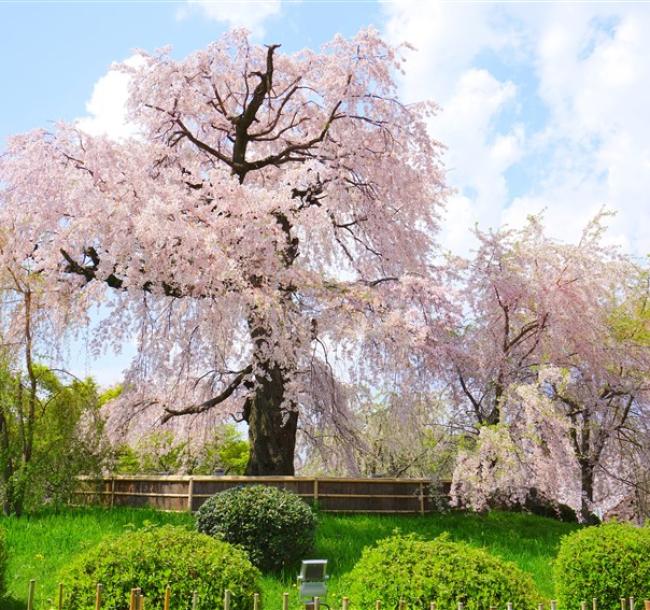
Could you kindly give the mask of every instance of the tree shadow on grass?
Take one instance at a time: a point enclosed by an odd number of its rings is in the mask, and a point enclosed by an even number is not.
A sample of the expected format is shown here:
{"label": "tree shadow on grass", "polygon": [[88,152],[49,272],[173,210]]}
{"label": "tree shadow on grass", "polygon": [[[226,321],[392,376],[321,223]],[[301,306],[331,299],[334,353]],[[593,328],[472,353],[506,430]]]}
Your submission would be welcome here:
{"label": "tree shadow on grass", "polygon": [[26,610],[26,602],[16,599],[12,597],[5,597],[0,599],[0,607],[4,610]]}

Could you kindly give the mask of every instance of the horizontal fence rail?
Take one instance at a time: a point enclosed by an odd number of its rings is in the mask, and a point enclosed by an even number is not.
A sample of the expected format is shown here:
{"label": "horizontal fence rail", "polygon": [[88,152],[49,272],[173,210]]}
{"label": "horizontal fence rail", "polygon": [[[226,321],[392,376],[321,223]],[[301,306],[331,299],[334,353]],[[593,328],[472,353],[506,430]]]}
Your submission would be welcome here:
{"label": "horizontal fence rail", "polygon": [[77,488],[74,493],[76,504],[89,505],[147,507],[171,511],[195,511],[212,495],[230,488],[245,485],[260,484],[283,488],[295,493],[324,512],[353,513],[420,514],[434,511],[441,501],[448,496],[450,485],[448,481],[435,483],[425,479],[386,479],[322,478],[283,476],[204,476],[174,475],[115,475],[101,478],[83,476],[78,478]]}
{"label": "horizontal fence rail", "polygon": [[[191,599],[183,600],[175,599],[171,586],[167,585],[161,600],[149,599],[149,604],[145,605],[146,596],[140,588],[131,588],[128,610],[143,610],[151,606],[162,606],[162,610],[174,610],[174,608],[187,608],[189,604],[192,610],[198,610],[202,607],[197,592],[194,592]],[[300,605],[306,610],[350,610],[350,598],[345,596],[329,604],[317,597],[312,598],[306,602],[302,599]],[[552,610],[558,610],[557,601],[551,600],[548,604],[540,603],[536,609],[530,608],[515,608],[509,601],[503,609],[492,604],[484,610],[544,610],[548,608]],[[633,597],[620,598],[621,610],[650,610],[650,600],[644,600],[638,605]],[[295,600],[290,604],[290,594],[285,592],[279,600],[268,600],[264,606],[276,610],[287,610],[291,607],[295,607]],[[98,583],[94,592],[94,610],[103,610],[105,603],[114,607],[113,600],[105,599],[103,594],[102,585]],[[30,580],[28,589],[27,610],[35,610],[35,600],[36,580]],[[236,600],[231,591],[226,589],[223,593],[223,610],[231,610],[236,604]],[[465,610],[465,603],[459,601],[455,608],[438,606],[437,601],[430,601],[428,610]],[[64,584],[60,584],[57,593],[57,610],[64,610],[65,606]],[[254,593],[251,600],[253,610],[262,610],[262,602],[260,594]],[[397,610],[409,610],[410,606],[407,601],[402,599],[397,606]],[[600,605],[594,597],[591,601],[591,610],[600,610]],[[374,610],[384,610],[379,600],[374,605]],[[580,603],[580,610],[587,610],[587,600]],[[361,610],[372,610],[371,607]],[[578,610],[577,607],[569,610]],[[391,610],[387,606],[385,610]]]}

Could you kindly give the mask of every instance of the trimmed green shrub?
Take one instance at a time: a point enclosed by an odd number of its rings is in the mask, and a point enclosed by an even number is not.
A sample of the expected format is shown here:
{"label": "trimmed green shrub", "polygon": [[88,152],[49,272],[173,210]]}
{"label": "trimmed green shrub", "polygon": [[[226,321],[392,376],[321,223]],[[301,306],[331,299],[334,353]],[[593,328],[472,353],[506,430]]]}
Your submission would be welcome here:
{"label": "trimmed green shrub", "polygon": [[313,547],[316,522],[312,509],[298,496],[288,491],[270,486],[252,485],[233,488],[217,494],[206,501],[199,509],[196,524],[199,531],[240,546],[247,551],[253,564],[265,571],[278,571],[291,566],[304,557]]}
{"label": "trimmed green shrub", "polygon": [[629,524],[608,523],[603,525],[585,528],[563,537],[554,568],[557,596],[563,608],[577,608],[582,600],[597,598],[600,606],[603,610],[620,608],[620,597],[631,597],[639,599],[650,599],[650,527],[639,528]]}
{"label": "trimmed green shrub", "polygon": [[245,553],[229,544],[181,527],[166,525],[127,533],[105,541],[77,557],[61,575],[61,580],[64,584],[66,610],[93,610],[96,582],[103,585],[102,610],[123,610],[128,607],[131,588],[140,587],[145,598],[147,610],[162,610],[166,584],[171,585],[173,609],[190,610],[193,590],[198,594],[198,610],[217,610],[223,607],[224,589],[232,591],[233,607],[238,610],[249,610],[252,606],[252,594],[258,590],[259,571],[252,566]]}
{"label": "trimmed green shrub", "polygon": [[8,559],[8,555],[6,549],[6,535],[4,530],[0,527],[0,600],[3,598],[6,592],[6,583],[5,578]]}
{"label": "trimmed green shrub", "polygon": [[466,610],[483,610],[491,606],[505,607],[507,602],[512,602],[515,610],[532,610],[539,601],[539,594],[530,576],[511,563],[492,556],[485,550],[472,547],[464,543],[451,541],[446,533],[433,540],[422,540],[412,535],[398,535],[381,540],[374,547],[367,547],[348,577],[351,602],[358,608],[372,608],[378,598],[385,609],[398,608],[400,599],[404,600],[408,608],[428,609],[431,602],[435,600],[440,608],[455,608],[458,601],[464,602]]}

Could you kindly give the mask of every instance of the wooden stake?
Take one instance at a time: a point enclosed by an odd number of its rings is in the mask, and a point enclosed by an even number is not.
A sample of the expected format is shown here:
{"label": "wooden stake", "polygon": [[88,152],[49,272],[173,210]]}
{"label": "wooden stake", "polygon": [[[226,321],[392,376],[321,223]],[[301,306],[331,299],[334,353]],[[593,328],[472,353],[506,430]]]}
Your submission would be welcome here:
{"label": "wooden stake", "polygon": [[557,610],[557,601],[555,600],[551,600],[551,610]]}
{"label": "wooden stake", "polygon": [[166,587],[165,592],[163,610],[170,610],[170,608],[171,588],[169,584]]}
{"label": "wooden stake", "polygon": [[253,610],[259,610],[260,602],[260,597],[259,593],[254,593],[253,598]]}
{"label": "wooden stake", "polygon": [[635,610],[635,602],[634,597],[630,597],[629,600],[629,610]]}
{"label": "wooden stake", "polygon": [[377,599],[375,605],[375,610],[381,610],[381,600]]}
{"label": "wooden stake", "polygon": [[626,610],[627,601],[626,598],[621,597],[620,600],[620,604],[621,610]]}
{"label": "wooden stake", "polygon": [[512,602],[507,602],[507,610],[512,610]]}
{"label": "wooden stake", "polygon": [[400,598],[399,603],[399,610],[405,610],[405,603],[404,599]]}
{"label": "wooden stake", "polygon": [[342,610],[348,610],[349,606],[349,598],[346,596],[345,595],[342,599]]}
{"label": "wooden stake", "polygon": [[[457,603],[457,610],[464,610],[464,604],[460,601],[458,602]],[[509,610],[511,610],[510,608]]]}
{"label": "wooden stake", "polygon": [[581,606],[580,604],[581,610],[587,610],[587,604],[585,600],[581,601]]}
{"label": "wooden stake", "polygon": [[34,597],[35,591],[35,587],[36,583],[35,579],[31,579],[29,582],[28,595],[27,610],[33,610]]}
{"label": "wooden stake", "polygon": [[191,513],[192,512],[193,502],[193,493],[194,481],[193,477],[190,477],[188,483],[187,506],[187,511]]}
{"label": "wooden stake", "polygon": [[130,594],[130,599],[129,610],[137,610],[136,605],[136,594],[137,590],[136,588],[132,588]]}
{"label": "wooden stake", "polygon": [[63,601],[64,587],[63,583],[59,583],[58,598],[58,610],[63,610]]}
{"label": "wooden stake", "polygon": [[539,603],[538,606],[538,610],[544,610],[544,605],[543,603]]}
{"label": "wooden stake", "polygon": [[436,602],[432,601],[431,603],[430,601],[430,610],[436,610]]}
{"label": "wooden stake", "polygon": [[650,610],[650,600],[646,599],[644,602],[645,610]]}
{"label": "wooden stake", "polygon": [[197,610],[198,602],[198,595],[196,591],[193,591],[192,600],[192,610]]}
{"label": "wooden stake", "polygon": [[102,585],[99,583],[97,583],[96,589],[95,610],[100,610],[101,606],[101,599]]}
{"label": "wooden stake", "polygon": [[598,607],[597,598],[592,598],[592,610],[598,610]]}
{"label": "wooden stake", "polygon": [[315,596],[313,599],[313,610],[319,610],[320,608],[320,598],[319,596]]}
{"label": "wooden stake", "polygon": [[231,600],[231,593],[227,588],[224,593],[224,610],[230,610]]}
{"label": "wooden stake", "polygon": [[140,593],[138,597],[138,610],[144,610],[145,606],[145,596]]}
{"label": "wooden stake", "polygon": [[282,606],[282,610],[288,610],[289,608],[289,593],[284,591],[283,595]]}

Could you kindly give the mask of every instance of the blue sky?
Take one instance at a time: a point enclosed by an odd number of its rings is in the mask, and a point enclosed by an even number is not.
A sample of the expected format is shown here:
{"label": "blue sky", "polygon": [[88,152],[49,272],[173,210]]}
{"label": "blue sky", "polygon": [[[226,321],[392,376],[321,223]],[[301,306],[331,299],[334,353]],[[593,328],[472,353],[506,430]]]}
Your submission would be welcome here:
{"label": "blue sky", "polygon": [[[474,245],[470,227],[520,226],[528,214],[544,211],[549,231],[560,239],[576,240],[587,221],[602,207],[615,211],[607,238],[635,255],[646,256],[650,249],[650,3],[446,2],[431,0],[403,0],[355,2],[265,0],[236,2],[196,1],[189,2],[0,2],[0,74],[3,84],[0,141],[17,132],[48,125],[57,120],[77,120],[89,131],[121,132],[126,82],[110,69],[111,63],[129,58],[137,47],[150,51],[170,43],[178,57],[204,46],[231,26],[247,26],[259,42],[279,42],[288,53],[306,46],[317,47],[338,32],[349,37],[362,27],[374,24],[391,43],[410,42],[418,49],[408,54],[405,75],[400,78],[401,95],[407,100],[434,99],[442,110],[430,123],[431,134],[448,146],[445,158],[449,183],[455,190],[449,201],[440,239],[444,247],[467,254]],[[84,364],[105,384],[118,378],[125,358]]]}

